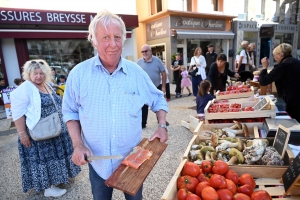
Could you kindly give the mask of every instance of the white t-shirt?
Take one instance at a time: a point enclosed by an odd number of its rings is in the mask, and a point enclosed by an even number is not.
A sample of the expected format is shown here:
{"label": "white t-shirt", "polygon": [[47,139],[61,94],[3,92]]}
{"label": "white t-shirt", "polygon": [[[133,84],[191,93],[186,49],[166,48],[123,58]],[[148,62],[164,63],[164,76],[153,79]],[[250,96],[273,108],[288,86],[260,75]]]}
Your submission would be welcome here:
{"label": "white t-shirt", "polygon": [[240,58],[240,56],[243,56],[242,63],[243,64],[247,64],[247,62],[246,51],[244,50],[242,50],[239,55],[236,55],[236,59],[237,63],[239,62]]}
{"label": "white t-shirt", "polygon": [[[166,75],[166,83],[169,83],[168,74],[169,74],[168,71],[167,67],[165,67]],[[161,76],[161,80],[160,84],[162,84],[162,78]]]}

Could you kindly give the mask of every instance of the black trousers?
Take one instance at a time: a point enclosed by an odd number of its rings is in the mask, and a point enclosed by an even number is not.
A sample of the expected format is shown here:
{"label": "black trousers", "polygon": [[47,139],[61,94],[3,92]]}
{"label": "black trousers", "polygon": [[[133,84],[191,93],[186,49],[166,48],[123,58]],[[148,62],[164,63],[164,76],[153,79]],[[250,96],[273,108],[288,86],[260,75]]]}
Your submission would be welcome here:
{"label": "black trousers", "polygon": [[177,94],[181,94],[181,81],[182,77],[180,76],[174,76],[174,78],[176,86],[175,93]]}

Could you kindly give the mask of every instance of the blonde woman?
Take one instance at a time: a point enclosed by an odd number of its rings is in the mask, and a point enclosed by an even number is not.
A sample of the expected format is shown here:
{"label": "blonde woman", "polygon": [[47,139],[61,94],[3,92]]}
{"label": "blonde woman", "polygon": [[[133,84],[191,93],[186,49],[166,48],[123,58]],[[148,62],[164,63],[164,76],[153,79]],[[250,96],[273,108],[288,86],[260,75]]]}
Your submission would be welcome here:
{"label": "blonde woman", "polygon": [[276,47],[273,51],[274,58],[278,64],[276,64],[272,70],[268,74],[267,69],[269,64],[269,60],[266,57],[261,60],[263,68],[260,73],[259,80],[261,86],[265,86],[274,82],[276,86],[277,90],[278,97],[283,99],[286,104],[286,110],[289,115],[293,118],[300,122],[300,107],[299,103],[300,95],[300,80],[299,76],[300,72],[300,61],[297,59],[292,57],[292,51],[293,49],[291,45],[286,43],[282,43]]}
{"label": "blonde woman", "polygon": [[190,67],[189,71],[192,70],[194,70],[196,67],[198,70],[196,76],[192,76],[192,85],[193,95],[196,97],[198,93],[198,88],[200,84],[201,81],[206,79],[206,75],[205,71],[206,65],[206,61],[204,56],[202,56],[202,49],[199,47],[197,47],[194,52],[194,56],[191,59],[190,63]]}
{"label": "blonde woman", "polygon": [[[18,146],[21,163],[21,170],[23,193],[33,188],[37,192],[45,190],[44,196],[49,197],[58,197],[66,193],[66,189],[61,189],[55,186],[62,183],[69,184],[68,178],[73,178],[81,171],[80,167],[76,166],[71,159],[73,152],[72,143],[65,124],[62,120],[61,107],[61,98],[57,96],[49,84],[52,78],[51,69],[44,60],[31,60],[26,62],[24,66],[23,77],[25,81],[16,89],[11,94],[11,104],[12,116],[16,126],[19,137],[18,140]],[[47,117],[57,111],[51,96],[52,95],[58,110],[60,116],[62,129],[60,135],[57,137],[41,141],[34,141],[28,132],[34,128],[41,118]]]}

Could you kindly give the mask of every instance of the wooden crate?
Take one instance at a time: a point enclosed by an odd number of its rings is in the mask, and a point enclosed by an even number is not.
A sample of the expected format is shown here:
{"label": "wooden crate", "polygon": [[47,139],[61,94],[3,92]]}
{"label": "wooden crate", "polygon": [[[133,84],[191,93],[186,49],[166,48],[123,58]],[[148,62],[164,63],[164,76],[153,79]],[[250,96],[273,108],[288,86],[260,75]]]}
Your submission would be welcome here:
{"label": "wooden crate", "polygon": [[[202,141],[207,141],[205,140],[211,139],[211,136],[205,132],[209,132],[214,128],[220,128],[229,127],[235,124],[231,123],[228,124],[226,123],[220,124],[206,124],[201,122],[197,127],[194,132],[194,136],[189,143],[185,152],[183,156],[184,159],[188,159],[189,152],[191,149],[192,145],[197,144],[198,144]],[[264,123],[244,123],[248,126],[249,135],[251,139],[256,138],[260,138],[259,134],[258,129],[262,128],[263,124]],[[286,151],[284,158],[285,165],[289,165],[293,160],[295,156],[289,146],[287,146]],[[268,138],[269,142],[270,142],[269,146],[273,145],[274,138]],[[239,167],[246,166],[259,166],[257,165],[251,165],[241,164],[243,165],[238,165]]]}
{"label": "wooden crate", "polygon": [[[283,184],[280,183],[280,179],[285,171],[286,171],[287,167],[281,167],[259,166],[248,166],[243,168],[236,166],[229,166],[229,170],[235,170],[239,176],[244,173],[248,173],[252,175],[256,180],[257,188],[254,190],[266,190],[273,198],[273,200],[293,200],[300,199],[300,195],[289,196],[286,198],[281,198],[284,192]],[[181,176],[181,172],[184,165],[188,160],[184,159],[180,164],[175,173],[171,179],[161,199],[162,200],[177,200],[177,179]]]}
{"label": "wooden crate", "polygon": [[[208,110],[209,107],[214,101],[215,100],[209,101],[204,110],[205,116],[205,121],[208,125],[209,121],[209,120],[224,119],[232,119],[251,118],[275,118],[276,116],[276,107],[274,103],[270,98],[271,97],[266,96],[266,98],[268,98],[270,103],[269,104],[265,109],[258,111],[244,111],[236,112],[216,113],[209,113]],[[241,103],[243,107],[253,106],[258,102],[256,101],[247,101],[245,102],[241,102]]]}
{"label": "wooden crate", "polygon": [[182,126],[188,129],[193,133],[196,128],[197,127],[199,123],[199,119],[194,116],[189,115],[191,116],[189,116],[189,121],[187,121],[181,120],[181,126]]}
{"label": "wooden crate", "polygon": [[251,91],[249,92],[235,94],[219,95],[217,91],[216,98],[217,100],[224,99],[236,99],[241,98],[254,96],[254,88],[255,87],[251,86]]}

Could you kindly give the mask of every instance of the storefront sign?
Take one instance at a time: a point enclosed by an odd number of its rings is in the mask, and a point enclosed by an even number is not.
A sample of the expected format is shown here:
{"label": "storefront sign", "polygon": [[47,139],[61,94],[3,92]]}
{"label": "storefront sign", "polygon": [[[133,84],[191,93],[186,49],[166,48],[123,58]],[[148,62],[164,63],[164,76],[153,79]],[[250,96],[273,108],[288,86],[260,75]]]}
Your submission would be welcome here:
{"label": "storefront sign", "polygon": [[238,30],[251,31],[258,31],[257,22],[247,21],[239,21],[238,24]]}
{"label": "storefront sign", "polygon": [[275,32],[278,33],[297,33],[298,31],[298,25],[284,24],[279,24],[275,25]]}
{"label": "storefront sign", "polygon": [[[0,8],[0,24],[23,24],[46,25],[69,25],[84,26],[88,26],[93,18],[97,14],[95,13],[70,12],[68,11],[56,11],[38,10],[20,9],[4,8]],[[126,28],[138,27],[138,17],[135,15],[118,15],[122,18],[126,25]]]}
{"label": "storefront sign", "polygon": [[270,26],[272,27],[260,27],[260,37],[273,37],[274,35],[274,26]]}
{"label": "storefront sign", "polygon": [[196,18],[177,17],[171,17],[171,28],[185,28],[201,30],[225,30],[225,20],[208,19]]}
{"label": "storefront sign", "polygon": [[147,40],[151,40],[161,38],[170,36],[169,19],[169,17],[167,17],[162,19],[146,24],[146,38]]}

